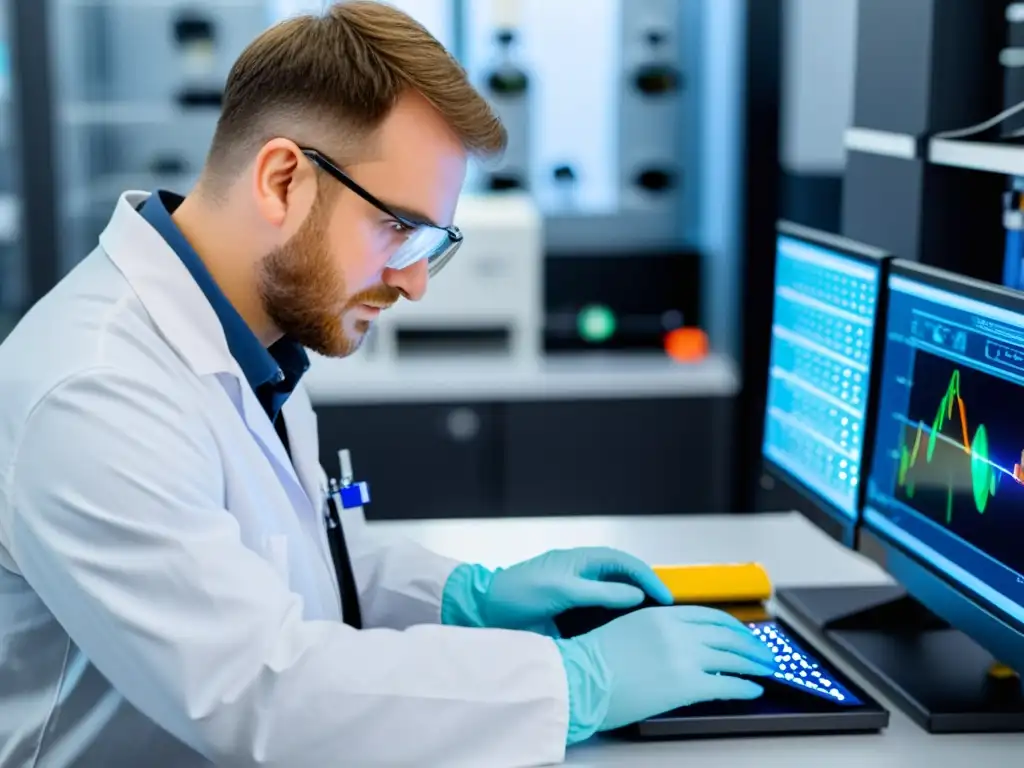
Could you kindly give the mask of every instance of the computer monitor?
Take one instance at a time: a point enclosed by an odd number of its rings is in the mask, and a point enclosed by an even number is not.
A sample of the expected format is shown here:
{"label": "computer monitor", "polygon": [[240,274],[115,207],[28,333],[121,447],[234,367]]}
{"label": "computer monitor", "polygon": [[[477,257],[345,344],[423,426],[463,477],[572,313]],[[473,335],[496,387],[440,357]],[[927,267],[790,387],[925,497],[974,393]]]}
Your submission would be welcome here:
{"label": "computer monitor", "polygon": [[832,615],[822,622],[827,638],[898,706],[930,732],[1024,731],[1024,700],[1017,670],[1024,670],[1024,416],[1017,413],[1024,400],[1024,294],[912,263],[896,261],[889,277],[887,320],[876,420],[876,442],[868,475],[859,548],[877,559],[901,585],[897,588],[853,589],[830,595]]}
{"label": "computer monitor", "polygon": [[875,368],[878,331],[884,320],[884,292],[889,256],[884,251],[831,234],[786,222],[778,223],[769,377],[764,427],[763,452],[765,470],[773,480],[770,495],[761,504],[797,509],[840,542],[853,547],[863,498],[865,463],[870,457]]}

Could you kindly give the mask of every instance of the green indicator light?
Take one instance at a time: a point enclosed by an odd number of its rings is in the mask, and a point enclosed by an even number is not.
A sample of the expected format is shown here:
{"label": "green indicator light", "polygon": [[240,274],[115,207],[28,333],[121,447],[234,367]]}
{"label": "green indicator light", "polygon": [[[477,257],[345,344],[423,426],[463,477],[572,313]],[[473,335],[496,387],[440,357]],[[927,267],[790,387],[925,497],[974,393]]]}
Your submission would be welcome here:
{"label": "green indicator light", "polygon": [[593,343],[599,343],[605,341],[611,337],[615,331],[615,318],[612,312],[608,307],[601,305],[589,305],[579,312],[577,320],[578,332],[585,341]]}

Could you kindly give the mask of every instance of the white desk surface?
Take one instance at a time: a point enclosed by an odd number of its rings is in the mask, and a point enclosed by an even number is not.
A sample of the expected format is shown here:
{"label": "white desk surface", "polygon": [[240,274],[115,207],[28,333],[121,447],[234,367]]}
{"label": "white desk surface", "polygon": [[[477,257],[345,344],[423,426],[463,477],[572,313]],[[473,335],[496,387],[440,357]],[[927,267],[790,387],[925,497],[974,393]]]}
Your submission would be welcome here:
{"label": "white desk surface", "polygon": [[[887,576],[873,564],[835,543],[797,514],[748,516],[502,519],[371,523],[414,539],[440,553],[493,567],[511,564],[552,548],[594,545],[613,546],[630,552],[653,564],[758,561],[767,568],[776,586],[891,583]],[[566,763],[574,766],[648,768],[742,768],[749,765],[764,768],[947,768],[1021,765],[1024,760],[1024,734],[960,735],[928,735],[887,702],[891,714],[890,727],[879,735],[784,737],[628,743],[598,737],[568,750]],[[868,691],[886,703],[869,685]]]}

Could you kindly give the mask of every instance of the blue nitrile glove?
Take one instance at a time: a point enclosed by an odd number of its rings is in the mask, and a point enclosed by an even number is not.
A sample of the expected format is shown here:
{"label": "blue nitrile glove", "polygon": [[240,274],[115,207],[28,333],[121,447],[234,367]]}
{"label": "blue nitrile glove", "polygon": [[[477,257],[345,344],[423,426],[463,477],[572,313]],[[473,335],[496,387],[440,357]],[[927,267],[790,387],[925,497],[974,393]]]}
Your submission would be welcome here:
{"label": "blue nitrile glove", "polygon": [[568,745],[587,739],[596,732],[614,729],[685,706],[711,700],[758,698],[764,691],[758,684],[731,675],[771,676],[777,668],[772,653],[738,620],[719,610],[694,606],[650,607],[622,616],[586,634],[570,639],[556,639],[568,677],[570,710]]}
{"label": "blue nitrile glove", "polygon": [[647,595],[666,606],[673,601],[670,591],[649,566],[631,555],[611,548],[592,547],[552,551],[508,568],[492,571],[477,565],[460,565],[451,574],[445,586],[442,602],[442,624],[535,631],[555,637],[559,635],[552,619],[570,608],[596,606],[617,609],[632,608],[642,603]]}

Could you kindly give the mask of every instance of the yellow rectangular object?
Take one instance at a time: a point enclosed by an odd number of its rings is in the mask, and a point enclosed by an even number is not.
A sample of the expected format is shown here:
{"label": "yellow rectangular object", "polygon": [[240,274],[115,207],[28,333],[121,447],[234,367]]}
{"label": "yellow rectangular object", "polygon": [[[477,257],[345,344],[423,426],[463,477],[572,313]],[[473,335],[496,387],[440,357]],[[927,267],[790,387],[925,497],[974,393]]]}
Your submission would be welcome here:
{"label": "yellow rectangular object", "polygon": [[748,603],[758,603],[769,600],[772,593],[772,584],[764,567],[757,563],[737,563],[733,564],[680,565],[653,566],[653,570],[670,590],[676,604],[699,604],[706,605]]}

